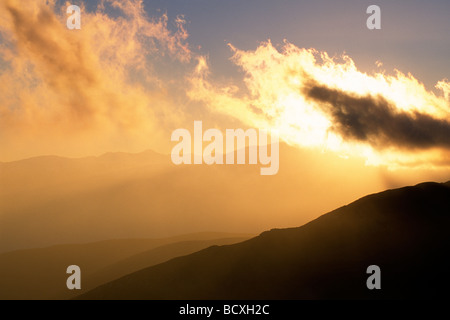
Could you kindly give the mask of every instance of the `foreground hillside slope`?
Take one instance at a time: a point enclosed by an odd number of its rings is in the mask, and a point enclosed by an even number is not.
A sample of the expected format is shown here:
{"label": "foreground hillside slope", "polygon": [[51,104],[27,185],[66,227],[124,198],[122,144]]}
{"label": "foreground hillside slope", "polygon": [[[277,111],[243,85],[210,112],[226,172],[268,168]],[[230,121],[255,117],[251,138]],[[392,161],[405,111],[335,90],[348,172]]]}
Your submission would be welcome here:
{"label": "foreground hillside slope", "polygon": [[[450,267],[448,255],[450,247],[450,183],[424,183],[415,186],[391,190],[367,196],[322,216],[302,227],[267,231],[255,238],[238,244],[213,247],[136,272],[104,285],[78,297],[82,299],[338,299],[359,298],[363,299],[380,298],[444,298],[450,281],[446,275]],[[381,269],[381,290],[369,290],[366,286],[367,277],[366,270],[369,265],[378,265]]]}

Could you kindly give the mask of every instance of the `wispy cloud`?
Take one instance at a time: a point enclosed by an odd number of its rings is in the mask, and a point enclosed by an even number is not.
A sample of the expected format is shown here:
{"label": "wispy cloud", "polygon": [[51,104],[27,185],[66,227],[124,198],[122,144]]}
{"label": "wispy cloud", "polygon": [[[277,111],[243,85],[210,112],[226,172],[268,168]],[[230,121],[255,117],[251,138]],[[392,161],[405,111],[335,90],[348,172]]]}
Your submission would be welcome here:
{"label": "wispy cloud", "polygon": [[[155,66],[157,60],[161,65],[163,57],[168,57],[172,63],[185,64],[191,60],[191,54],[187,40],[188,36],[181,16],[174,21],[175,28],[169,28],[167,14],[152,19],[145,14],[142,1],[102,1],[95,12],[90,12],[82,8],[82,30],[67,30],[65,6],[57,6],[54,1],[30,1],[0,0],[0,32],[2,40],[0,44],[0,95],[2,99],[0,106],[0,125],[2,132],[0,138],[2,158],[24,156],[38,152],[59,153],[71,149],[75,155],[80,152],[95,153],[116,149],[135,143],[141,149],[158,140],[158,124],[165,121],[163,117],[173,117],[176,106],[165,84],[158,75]],[[119,17],[112,17],[105,12],[108,6],[120,11]]]}

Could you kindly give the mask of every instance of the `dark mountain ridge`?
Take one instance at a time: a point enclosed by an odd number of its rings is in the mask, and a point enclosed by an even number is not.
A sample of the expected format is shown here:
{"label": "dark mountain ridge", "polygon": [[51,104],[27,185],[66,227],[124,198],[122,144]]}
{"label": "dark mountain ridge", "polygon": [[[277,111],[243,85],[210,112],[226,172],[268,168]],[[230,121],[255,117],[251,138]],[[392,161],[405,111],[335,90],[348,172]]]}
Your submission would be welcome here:
{"label": "dark mountain ridge", "polygon": [[[274,229],[242,243],[224,246],[216,246],[136,272],[104,285],[78,297],[80,299],[360,299],[445,298],[450,280],[446,276],[450,266],[448,256],[450,240],[449,226],[450,218],[450,183],[428,183],[391,190],[367,196],[322,216],[298,228]],[[366,272],[368,265],[378,265],[381,269],[381,290],[369,290],[365,283],[369,276]]]}

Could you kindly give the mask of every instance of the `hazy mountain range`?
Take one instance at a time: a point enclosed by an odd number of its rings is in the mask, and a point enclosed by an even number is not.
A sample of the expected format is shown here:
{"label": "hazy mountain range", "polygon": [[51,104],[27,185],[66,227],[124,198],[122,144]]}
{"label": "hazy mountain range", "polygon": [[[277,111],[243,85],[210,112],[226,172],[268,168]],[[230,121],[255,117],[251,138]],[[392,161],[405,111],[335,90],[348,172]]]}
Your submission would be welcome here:
{"label": "hazy mountain range", "polygon": [[[174,166],[169,156],[147,151],[139,154],[111,153],[96,157],[74,159],[47,156],[0,164],[0,289],[0,299],[65,299],[77,296],[83,299],[237,299],[412,298],[442,297],[447,283],[445,272],[450,267],[446,254],[449,250],[448,226],[450,207],[449,184],[428,183],[372,194],[343,207],[339,207],[386,184],[397,186],[399,182],[380,179],[380,168],[369,169],[361,162],[327,154],[319,156],[280,144],[280,172],[274,176],[259,176],[260,165]],[[68,291],[65,286],[67,265],[78,264],[82,271],[82,291]],[[367,290],[366,285],[366,268],[374,263],[382,269],[382,290]],[[324,168],[322,175],[317,175],[317,168]],[[338,207],[327,215],[319,215]]]}
{"label": "hazy mountain range", "polygon": [[[96,157],[73,159],[51,156],[46,156],[0,164],[0,252],[70,243],[85,243],[113,239],[136,238],[163,238],[181,234],[209,231],[258,234],[263,231],[275,227],[286,227],[303,224],[322,214],[368,193],[385,189],[375,168],[371,177],[363,163],[334,157],[335,168],[328,163],[327,156],[321,154],[315,157],[298,149],[282,144],[280,148],[280,170],[276,176],[260,176],[260,165],[188,165],[176,166],[171,163],[170,156],[148,151],[136,154],[111,153]],[[329,168],[318,176],[310,168]],[[345,179],[347,185],[336,188],[332,187]],[[350,170],[356,174],[349,177],[341,168]],[[364,169],[365,180],[356,173]],[[322,197],[323,193],[327,194],[326,202]]]}
{"label": "hazy mountain range", "polygon": [[67,267],[71,265],[77,265],[81,268],[82,292],[88,291],[99,285],[146,267],[170,260],[172,258],[189,254],[213,245],[219,245],[235,243],[248,239],[251,235],[239,234],[215,233],[195,233],[174,237],[158,239],[117,239],[85,244],[72,244],[60,245],[44,248],[20,250],[0,254],[0,299],[66,299],[79,294],[81,292],[68,290],[66,286],[66,279],[70,276],[66,272]]}

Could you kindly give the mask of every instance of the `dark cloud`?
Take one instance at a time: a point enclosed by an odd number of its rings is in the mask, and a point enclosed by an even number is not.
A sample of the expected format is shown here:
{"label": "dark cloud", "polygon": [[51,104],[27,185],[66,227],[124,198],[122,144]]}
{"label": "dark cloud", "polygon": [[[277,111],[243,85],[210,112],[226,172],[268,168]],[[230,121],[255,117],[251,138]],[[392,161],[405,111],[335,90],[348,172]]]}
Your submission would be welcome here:
{"label": "dark cloud", "polygon": [[316,102],[320,108],[332,117],[333,124],[332,129],[344,138],[368,143],[378,149],[394,146],[400,148],[408,148],[425,149],[435,147],[450,148],[450,122],[417,112],[408,112],[400,111],[390,102],[380,96],[358,96],[340,90],[334,89],[313,82],[304,88],[306,96]]}

